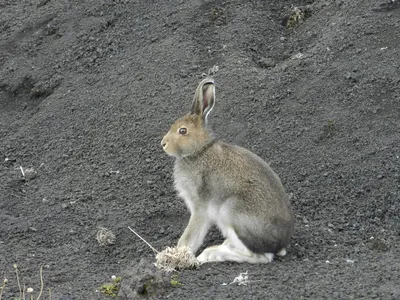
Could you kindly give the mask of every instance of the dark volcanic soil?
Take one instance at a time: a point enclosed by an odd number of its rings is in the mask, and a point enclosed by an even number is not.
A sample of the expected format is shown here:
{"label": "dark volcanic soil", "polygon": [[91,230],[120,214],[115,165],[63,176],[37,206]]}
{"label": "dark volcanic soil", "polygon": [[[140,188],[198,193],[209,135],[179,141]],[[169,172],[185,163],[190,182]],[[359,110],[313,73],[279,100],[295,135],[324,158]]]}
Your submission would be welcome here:
{"label": "dark volcanic soil", "polygon": [[[46,300],[51,287],[52,299],[109,299],[98,290],[114,275],[121,276],[124,289],[129,290],[133,276],[142,274],[137,262],[150,268],[155,256],[150,249],[127,229],[129,225],[159,250],[175,244],[186,226],[189,214],[183,202],[175,196],[172,179],[173,160],[161,150],[160,139],[175,119],[188,111],[197,84],[205,74],[213,75],[217,84],[217,104],[211,118],[217,136],[226,141],[244,146],[266,159],[280,176],[290,196],[296,215],[296,232],[286,256],[267,265],[220,263],[203,265],[199,270],[178,273],[180,285],[164,287],[164,299],[400,299],[400,2],[335,0],[173,1],[98,0],[76,1],[39,0],[27,1],[0,0],[0,275],[9,279],[1,299],[20,297],[13,265],[19,266],[21,284],[32,287],[36,296],[40,288],[39,269],[42,264]],[[116,233],[115,245],[101,247],[96,240],[96,232],[101,225]],[[248,271],[249,285],[228,284],[240,273]],[[204,246],[220,243],[222,239],[214,229],[207,237]],[[302,22],[297,24],[290,13],[296,5],[301,7]],[[19,166],[28,173],[24,180]],[[37,172],[29,178],[28,168]]]}

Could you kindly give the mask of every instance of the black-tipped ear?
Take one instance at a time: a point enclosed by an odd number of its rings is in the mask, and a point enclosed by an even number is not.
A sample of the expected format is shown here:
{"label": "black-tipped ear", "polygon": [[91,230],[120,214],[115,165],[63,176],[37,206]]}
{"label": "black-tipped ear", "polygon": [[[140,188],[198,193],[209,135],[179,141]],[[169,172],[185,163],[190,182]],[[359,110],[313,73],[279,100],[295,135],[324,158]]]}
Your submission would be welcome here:
{"label": "black-tipped ear", "polygon": [[196,90],[191,110],[191,114],[201,116],[205,124],[207,123],[207,119],[208,115],[214,107],[215,101],[215,89],[214,80],[211,78],[207,78],[202,80],[198,86]]}

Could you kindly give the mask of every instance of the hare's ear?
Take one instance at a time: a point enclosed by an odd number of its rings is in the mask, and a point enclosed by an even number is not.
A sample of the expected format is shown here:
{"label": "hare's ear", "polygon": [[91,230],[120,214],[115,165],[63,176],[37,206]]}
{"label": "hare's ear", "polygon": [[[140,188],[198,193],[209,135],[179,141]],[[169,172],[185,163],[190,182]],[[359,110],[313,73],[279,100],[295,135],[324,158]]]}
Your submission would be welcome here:
{"label": "hare's ear", "polygon": [[200,116],[205,124],[207,124],[207,119],[208,115],[214,107],[215,101],[215,91],[214,80],[210,78],[205,78],[207,79],[202,80],[196,90],[191,110],[191,114],[195,115]]}

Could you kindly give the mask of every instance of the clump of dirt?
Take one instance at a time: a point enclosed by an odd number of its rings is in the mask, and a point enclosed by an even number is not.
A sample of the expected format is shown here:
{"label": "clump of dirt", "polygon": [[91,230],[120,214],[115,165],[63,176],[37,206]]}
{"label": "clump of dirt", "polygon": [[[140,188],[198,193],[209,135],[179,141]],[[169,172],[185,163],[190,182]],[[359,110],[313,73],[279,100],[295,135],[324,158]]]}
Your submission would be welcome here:
{"label": "clump of dirt", "polygon": [[123,273],[123,277],[118,295],[124,299],[154,299],[164,295],[171,287],[169,276],[164,275],[164,273],[156,268],[149,260],[142,259],[139,263],[130,265]]}

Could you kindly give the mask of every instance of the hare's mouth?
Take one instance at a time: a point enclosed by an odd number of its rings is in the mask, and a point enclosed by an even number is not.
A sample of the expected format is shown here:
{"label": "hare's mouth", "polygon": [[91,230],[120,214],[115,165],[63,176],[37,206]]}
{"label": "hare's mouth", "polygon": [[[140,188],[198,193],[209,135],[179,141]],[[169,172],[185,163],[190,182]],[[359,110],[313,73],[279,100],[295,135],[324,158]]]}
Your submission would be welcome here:
{"label": "hare's mouth", "polygon": [[170,156],[178,158],[182,156],[180,154],[175,151],[171,151],[171,149],[170,149],[166,146],[164,147],[163,148],[164,152]]}

